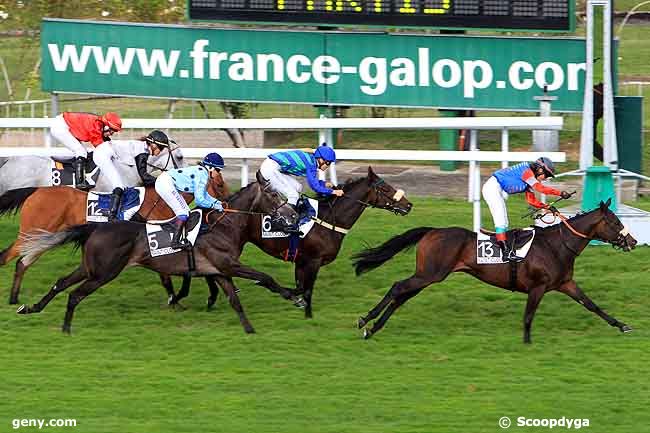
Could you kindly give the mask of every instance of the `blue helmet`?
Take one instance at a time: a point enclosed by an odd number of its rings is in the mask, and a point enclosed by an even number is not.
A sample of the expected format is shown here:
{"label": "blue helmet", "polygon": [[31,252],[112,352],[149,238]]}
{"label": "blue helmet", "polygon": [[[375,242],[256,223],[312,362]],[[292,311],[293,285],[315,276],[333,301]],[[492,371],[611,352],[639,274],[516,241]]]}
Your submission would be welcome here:
{"label": "blue helmet", "polygon": [[208,154],[203,158],[202,165],[209,167],[221,169],[223,169],[225,165],[223,158],[217,153],[213,152]]}
{"label": "blue helmet", "polygon": [[335,162],[336,160],[336,156],[334,150],[330,147],[324,144],[319,147],[318,147],[314,153],[314,157],[317,158],[321,158],[326,161],[331,162]]}

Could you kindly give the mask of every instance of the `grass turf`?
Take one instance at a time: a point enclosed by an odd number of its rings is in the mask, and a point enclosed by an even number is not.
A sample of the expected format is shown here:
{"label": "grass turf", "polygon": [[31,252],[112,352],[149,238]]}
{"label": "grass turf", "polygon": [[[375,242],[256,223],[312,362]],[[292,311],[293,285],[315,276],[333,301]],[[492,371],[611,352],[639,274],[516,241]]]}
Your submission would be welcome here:
{"label": "grass turf", "polygon": [[[648,383],[648,282],[644,275],[649,269],[650,249],[643,246],[626,255],[609,247],[589,247],[577,261],[575,277],[595,303],[636,330],[625,336],[562,294],[550,293],[543,300],[532,328],[533,345],[521,344],[525,296],[490,287],[466,275],[454,274],[446,281],[425,290],[394,315],[384,330],[368,341],[362,341],[352,322],[375,304],[395,280],[408,277],[413,269],[413,251],[402,255],[370,274],[355,279],[348,258],[366,242],[375,244],[415,226],[471,226],[471,205],[462,201],[415,199],[412,214],[401,218],[383,211],[368,209],[346,239],[337,262],[321,270],[314,295],[314,320],[304,320],[301,311],[261,288],[239,280],[241,302],[258,333],[246,336],[222,293],[213,312],[205,312],[206,283],[196,280],[184,311],[169,310],[155,273],[132,268],[85,300],[77,309],[71,337],[59,332],[68,295],[59,295],[41,315],[19,316],[6,304],[13,266],[6,266],[0,276],[1,349],[0,354],[0,431],[10,431],[12,418],[75,418],[78,428],[43,429],[39,431],[130,432],[466,432],[500,432],[497,422],[501,416],[536,418],[589,418],[589,432],[643,432],[650,423],[647,407]],[[47,255],[27,273],[21,301],[34,303],[59,276],[72,270],[80,259],[67,248]],[[284,285],[292,284],[292,266],[262,255],[255,247],[247,247],[243,261],[275,276]],[[0,220],[0,240],[7,245],[16,233],[15,221]],[[523,224],[523,199],[509,202],[512,221]],[[532,432],[548,429],[526,428]]]}

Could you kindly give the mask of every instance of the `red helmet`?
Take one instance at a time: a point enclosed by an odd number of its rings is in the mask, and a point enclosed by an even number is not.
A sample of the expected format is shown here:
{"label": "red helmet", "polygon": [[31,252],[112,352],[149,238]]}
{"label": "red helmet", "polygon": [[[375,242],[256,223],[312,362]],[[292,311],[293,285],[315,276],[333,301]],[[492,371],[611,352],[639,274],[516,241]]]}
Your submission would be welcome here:
{"label": "red helmet", "polygon": [[120,118],[116,113],[112,112],[108,112],[101,117],[101,121],[107,126],[114,131],[119,132],[122,128],[122,122]]}

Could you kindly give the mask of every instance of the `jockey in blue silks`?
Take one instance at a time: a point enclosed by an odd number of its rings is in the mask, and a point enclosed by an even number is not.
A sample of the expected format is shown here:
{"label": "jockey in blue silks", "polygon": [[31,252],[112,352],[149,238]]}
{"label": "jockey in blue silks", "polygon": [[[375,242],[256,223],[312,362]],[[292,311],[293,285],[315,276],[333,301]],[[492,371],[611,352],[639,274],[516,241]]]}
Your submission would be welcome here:
{"label": "jockey in blue silks", "polygon": [[302,190],[302,184],[294,177],[305,177],[309,185],[318,194],[342,196],[345,191],[338,189],[333,189],[334,185],[329,182],[325,182],[318,179],[318,170],[326,170],[332,162],[336,162],[336,156],[334,151],[330,146],[322,145],[312,153],[300,150],[292,150],[271,154],[262,164],[259,171],[263,178],[269,181],[273,189],[286,197],[289,204],[295,209]]}
{"label": "jockey in blue silks", "polygon": [[224,168],[224,160],[218,153],[209,153],[199,165],[171,170],[164,172],[156,179],[155,190],[174,212],[176,216],[174,223],[177,228],[172,240],[172,248],[185,248],[187,243],[181,241],[182,232],[189,215],[190,209],[180,193],[189,193],[194,195],[194,201],[197,206],[203,208],[211,208],[221,212],[223,211],[222,203],[207,192],[208,182]]}

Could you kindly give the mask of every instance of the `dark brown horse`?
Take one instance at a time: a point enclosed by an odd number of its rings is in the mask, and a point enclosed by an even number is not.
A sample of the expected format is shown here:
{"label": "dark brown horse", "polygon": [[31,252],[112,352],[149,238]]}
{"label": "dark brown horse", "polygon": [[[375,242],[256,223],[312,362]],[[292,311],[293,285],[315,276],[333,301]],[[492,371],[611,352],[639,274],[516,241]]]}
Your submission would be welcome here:
{"label": "dark brown horse", "polygon": [[[368,176],[347,183],[340,187],[346,193],[341,197],[331,196],[320,202],[317,216],[319,223],[314,225],[306,237],[300,240],[295,261],[295,278],[297,292],[302,293],[306,303],[305,317],[312,317],[311,301],[314,285],[320,268],[330,263],[336,259],[346,234],[352,227],[367,207],[383,209],[402,215],[407,215],[413,206],[404,196],[404,192],[394,188],[373,172],[372,167],[368,167]],[[262,238],[262,219],[256,215],[251,215],[247,224],[252,228],[240,240],[240,251],[247,242],[251,242],[268,254],[284,261],[289,247],[289,238]],[[184,284],[182,289],[172,303],[188,295],[189,285]],[[212,290],[210,301],[215,298]]]}
{"label": "dark brown horse", "polygon": [[[12,288],[11,289],[9,303],[14,304],[18,303],[19,291],[25,272],[39,257],[33,257],[33,261],[27,262],[21,257],[19,252],[22,242],[22,235],[37,230],[44,230],[50,232],[55,232],[71,226],[82,224],[86,223],[87,201],[87,192],[68,187],[34,187],[11,190],[0,196],[0,215],[21,211],[19,232],[16,240],[0,253],[0,266],[5,265],[16,257],[20,257],[16,264]],[[132,219],[136,221],[155,220],[164,220],[174,216],[173,212],[159,196],[153,187],[146,187],[142,205],[139,211]],[[228,195],[228,189],[220,173],[209,185],[209,191],[216,197],[223,197]],[[161,273],[161,282],[165,287],[170,298],[173,294],[173,287],[170,276]],[[189,204],[193,199],[192,194],[182,194],[185,201]]]}
{"label": "dark brown horse", "polygon": [[238,260],[241,253],[240,240],[252,228],[248,226],[248,217],[251,212],[279,215],[285,223],[296,218],[295,213],[283,197],[258,182],[254,182],[237,193],[228,202],[230,210],[229,218],[216,211],[207,212],[208,232],[198,238],[193,249],[195,269],[189,270],[187,253],[182,251],[174,254],[152,257],[149,248],[149,242],[144,224],[128,221],[123,221],[107,224],[86,224],[72,227],[57,233],[30,234],[29,239],[22,245],[21,252],[28,261],[34,256],[39,256],[46,251],[71,242],[83,247],[81,265],[69,275],[59,279],[49,292],[37,304],[30,306],[22,305],[17,312],[23,314],[40,312],[57,294],[74,284],[81,283],[70,295],[63,328],[63,332],[69,332],[75,307],[86,297],[118,276],[126,267],[141,266],[163,274],[203,276],[216,279],[229,296],[232,307],[236,310],[246,332],[251,333],[255,331],[246,317],[240,304],[232,278],[236,277],[250,279],[302,307],[305,302],[292,290],[279,286],[271,276],[244,265]]}
{"label": "dark brown horse", "polygon": [[622,332],[631,331],[630,327],[605,313],[582,291],[573,279],[574,261],[591,240],[599,240],[628,251],[634,248],[636,241],[610,209],[611,198],[605,203],[601,202],[598,209],[567,219],[562,219],[563,223],[537,230],[526,260],[513,266],[518,266],[515,283],[511,284],[512,264],[477,264],[476,252],[477,234],[463,228],[415,228],[393,238],[378,247],[364,250],[356,255],[355,267],[357,275],[378,267],[406,248],[417,244],[416,265],[415,274],[404,280],[396,282],[379,303],[363,317],[358,320],[358,327],[363,328],[371,321],[383,313],[370,329],[364,329],[364,337],[369,338],[381,329],[397,308],[431,284],[443,281],[451,272],[465,272],[491,285],[528,294],[528,299],[524,316],[524,343],[531,343],[530,332],[535,312],[544,294],[557,289],[602,318],[610,325],[618,328]]}

